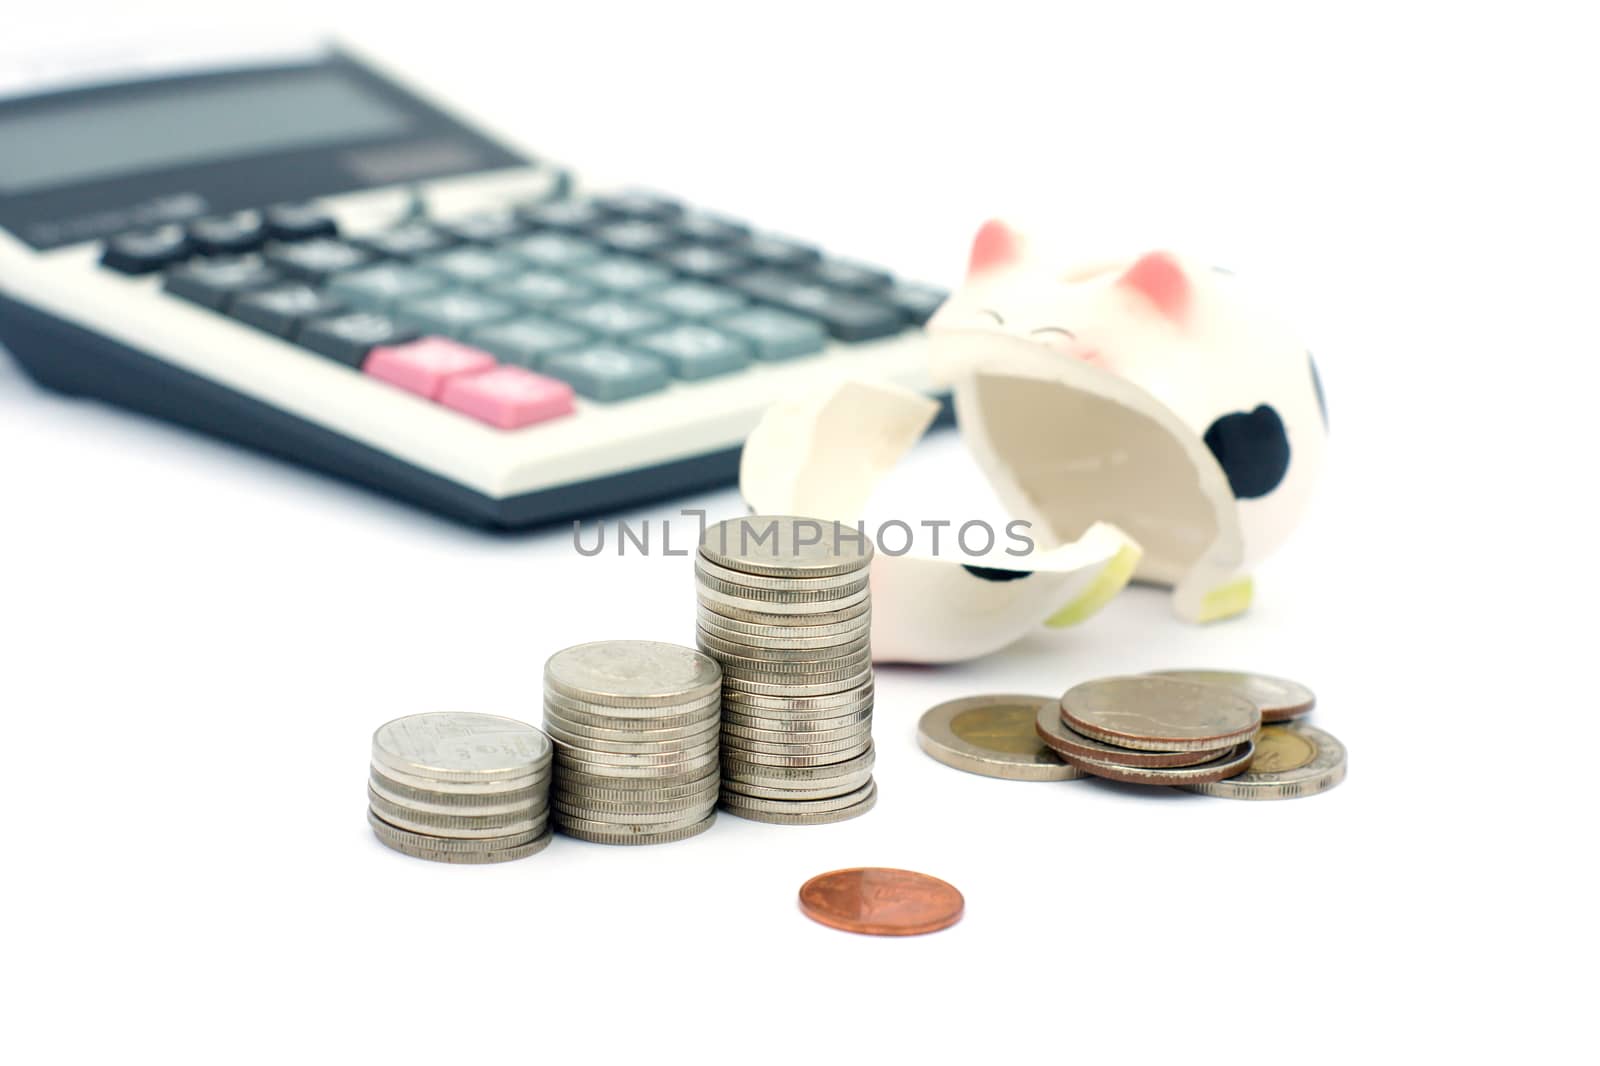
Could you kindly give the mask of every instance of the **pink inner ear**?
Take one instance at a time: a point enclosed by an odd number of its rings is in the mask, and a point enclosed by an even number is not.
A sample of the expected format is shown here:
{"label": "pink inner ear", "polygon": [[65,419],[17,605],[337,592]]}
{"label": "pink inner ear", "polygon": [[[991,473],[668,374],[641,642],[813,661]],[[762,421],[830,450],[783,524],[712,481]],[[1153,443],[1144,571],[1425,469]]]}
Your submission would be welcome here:
{"label": "pink inner ear", "polygon": [[1002,221],[995,219],[985,222],[975,237],[969,259],[968,274],[974,274],[1016,262],[1021,256],[1021,241],[1019,235]]}
{"label": "pink inner ear", "polygon": [[1167,316],[1176,319],[1181,317],[1187,309],[1190,292],[1189,282],[1181,266],[1170,253],[1157,251],[1145,254],[1119,279],[1119,284],[1139,292]]}

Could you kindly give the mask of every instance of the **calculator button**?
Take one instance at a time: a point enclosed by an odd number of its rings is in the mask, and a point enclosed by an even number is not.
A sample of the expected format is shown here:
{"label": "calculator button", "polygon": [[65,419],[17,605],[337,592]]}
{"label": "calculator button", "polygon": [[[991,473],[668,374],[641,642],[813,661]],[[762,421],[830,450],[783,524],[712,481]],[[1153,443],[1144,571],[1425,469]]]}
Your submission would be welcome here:
{"label": "calculator button", "polygon": [[482,248],[466,247],[417,260],[416,266],[464,284],[481,284],[506,278],[525,269],[521,261],[505,253]]}
{"label": "calculator button", "polygon": [[670,382],[670,376],[664,364],[658,359],[611,345],[601,344],[553,356],[546,362],[545,372],[570,384],[581,396],[600,401],[613,401],[625,399],[662,389]]}
{"label": "calculator button", "polygon": [[510,239],[526,232],[526,227],[513,212],[506,210],[490,210],[470,214],[452,219],[439,221],[435,224],[442,230],[463,241],[474,243],[494,243]]}
{"label": "calculator button", "polygon": [[669,315],[656,308],[626,300],[611,298],[559,311],[561,318],[606,337],[616,337],[668,325],[671,320]]}
{"label": "calculator button", "polygon": [[369,375],[428,399],[437,399],[449,379],[460,374],[482,372],[496,365],[494,357],[486,352],[445,338],[428,336],[405,344],[372,348],[361,369]]}
{"label": "calculator button", "polygon": [[335,237],[338,232],[337,223],[329,213],[314,205],[302,203],[289,203],[269,207],[262,212],[268,233],[271,238],[282,241],[298,241],[321,237]]}
{"label": "calculator button", "polygon": [[770,361],[788,359],[820,352],[827,343],[827,333],[818,322],[802,316],[768,307],[754,307],[716,317],[712,324],[749,342],[757,358]]}
{"label": "calculator button", "polygon": [[589,332],[567,323],[537,315],[524,315],[517,318],[473,329],[466,338],[472,343],[490,352],[503,361],[532,369],[541,369],[549,356],[587,344],[594,338]]}
{"label": "calculator button", "polygon": [[642,301],[689,319],[704,319],[745,307],[748,302],[742,295],[723,287],[690,280],[676,282],[664,288],[651,291],[641,296]]}
{"label": "calculator button", "polygon": [[897,309],[861,296],[774,271],[759,271],[731,280],[732,286],[756,299],[818,320],[834,338],[846,341],[863,341],[887,336],[900,331],[905,319]]}
{"label": "calculator button", "polygon": [[545,271],[530,271],[487,287],[490,293],[532,309],[552,308],[590,301],[598,296],[598,290],[566,275]]}
{"label": "calculator button", "polygon": [[671,224],[680,236],[695,243],[706,245],[726,245],[749,238],[751,231],[747,225],[706,213],[694,212],[678,218]]}
{"label": "calculator button", "polygon": [[374,312],[352,312],[326,318],[312,319],[302,326],[297,339],[302,346],[356,368],[361,367],[372,348],[379,346],[393,346],[417,339],[417,332],[401,325],[390,316]]}
{"label": "calculator button", "polygon": [[894,280],[888,272],[868,265],[840,259],[826,259],[809,269],[809,276],[823,283],[837,288],[855,291],[870,291],[887,288]]}
{"label": "calculator button", "polygon": [[438,276],[401,263],[379,263],[368,267],[335,275],[329,282],[330,291],[353,304],[380,309],[393,307],[400,302],[441,291],[447,286]]}
{"label": "calculator button", "polygon": [[717,281],[743,272],[751,267],[751,261],[724,248],[691,245],[667,251],[658,256],[659,260],[680,274],[707,281]]}
{"label": "calculator button", "polygon": [[429,223],[421,221],[410,221],[377,233],[367,235],[357,239],[356,243],[380,255],[397,258],[408,259],[443,250],[457,243],[456,238]]}
{"label": "calculator button", "polygon": [[652,254],[683,243],[683,239],[675,229],[661,223],[644,220],[624,220],[600,226],[591,231],[596,240],[616,251],[634,254]]}
{"label": "calculator button", "polygon": [[765,266],[781,269],[797,269],[809,267],[820,261],[820,252],[813,247],[772,235],[757,235],[737,246],[738,251]]}
{"label": "calculator button", "polygon": [[324,238],[314,238],[297,243],[269,245],[263,254],[265,260],[289,276],[312,282],[321,282],[334,273],[358,268],[374,261],[371,253],[339,240]]}
{"label": "calculator button", "polygon": [[471,291],[457,290],[429,296],[408,302],[393,312],[402,323],[426,333],[435,333],[460,339],[474,328],[510,318],[520,310],[509,302]]}
{"label": "calculator button", "polygon": [[537,374],[516,366],[499,366],[480,373],[456,376],[446,382],[438,399],[444,405],[497,428],[514,429],[570,414],[574,409],[572,388],[564,382]]}
{"label": "calculator button", "polygon": [[331,315],[347,310],[342,301],[320,290],[299,282],[291,282],[243,294],[234,300],[229,310],[230,316],[280,336],[291,337],[303,322],[309,318]]}
{"label": "calculator button", "polygon": [[248,210],[219,216],[211,216],[195,220],[189,224],[189,236],[195,247],[203,254],[214,255],[242,253],[257,250],[267,240],[267,226],[260,212]]}
{"label": "calculator button", "polygon": [[583,199],[560,199],[540,201],[519,207],[517,213],[524,223],[536,229],[581,232],[610,220],[614,217],[591,200]]}
{"label": "calculator button", "polygon": [[164,277],[163,288],[170,293],[214,309],[224,309],[233,298],[241,293],[266,287],[282,280],[282,275],[254,254],[196,259],[172,268]]}
{"label": "calculator button", "polygon": [[909,282],[898,282],[886,291],[878,294],[878,298],[885,300],[900,309],[911,322],[917,325],[924,325],[947,299],[948,291],[933,286]]}
{"label": "calculator button", "polygon": [[625,218],[655,221],[668,221],[684,213],[682,205],[668,198],[648,192],[633,190],[626,190],[619,192],[597,196],[591,202],[602,211]]}
{"label": "calculator button", "polygon": [[506,251],[535,266],[553,269],[566,269],[598,259],[603,253],[603,249],[593,242],[577,236],[553,232],[538,234],[510,242],[502,246]]}
{"label": "calculator button", "polygon": [[673,273],[660,264],[645,260],[622,256],[607,256],[576,269],[573,275],[604,290],[624,295],[635,295],[651,289],[660,288],[674,280]]}
{"label": "calculator button", "polygon": [[745,341],[727,333],[699,324],[681,324],[667,329],[638,335],[631,338],[629,343],[645,353],[662,359],[677,379],[696,380],[725,374],[748,366],[751,360],[751,347]]}
{"label": "calculator button", "polygon": [[185,230],[175,224],[148,230],[125,233],[110,239],[102,250],[101,263],[108,268],[129,274],[143,274],[153,272],[187,257],[193,249]]}

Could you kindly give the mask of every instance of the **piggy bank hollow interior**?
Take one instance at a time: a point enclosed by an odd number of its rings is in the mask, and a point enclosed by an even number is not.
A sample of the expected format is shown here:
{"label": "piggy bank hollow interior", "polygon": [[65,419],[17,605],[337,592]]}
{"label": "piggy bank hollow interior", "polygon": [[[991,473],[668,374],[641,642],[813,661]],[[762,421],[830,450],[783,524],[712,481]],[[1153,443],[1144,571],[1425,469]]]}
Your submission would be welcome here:
{"label": "piggy bank hollow interior", "polygon": [[1109,398],[1062,384],[1021,377],[978,375],[975,390],[989,447],[1029,505],[1029,512],[1048,527],[1033,534],[1051,547],[1078,539],[1095,521],[1110,521],[1139,542],[1144,551],[1137,578],[1174,585],[1206,551],[1219,534],[1215,505],[1203,491],[1192,446],[1152,417]]}

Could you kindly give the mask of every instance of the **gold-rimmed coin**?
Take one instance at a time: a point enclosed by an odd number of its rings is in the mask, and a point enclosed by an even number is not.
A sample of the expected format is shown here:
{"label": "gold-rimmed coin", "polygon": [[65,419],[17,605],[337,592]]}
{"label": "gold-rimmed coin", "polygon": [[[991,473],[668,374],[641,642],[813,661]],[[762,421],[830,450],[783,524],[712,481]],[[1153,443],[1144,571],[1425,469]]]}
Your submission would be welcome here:
{"label": "gold-rimmed coin", "polygon": [[1064,781],[1084,777],[1084,772],[1062,761],[1042,742],[1035,729],[1035,717],[1042,703],[1056,708],[1056,701],[1032,695],[999,694],[968,697],[942,703],[926,711],[918,723],[918,742],[925,752],[937,761],[960,770],[989,777],[1027,781]]}
{"label": "gold-rimmed coin", "polygon": [[1190,791],[1233,799],[1270,800],[1300,798],[1329,790],[1341,782],[1347,773],[1347,755],[1344,745],[1327,732],[1302,723],[1264,726],[1255,740],[1256,755],[1248,770],[1237,776],[1211,783],[1199,783],[1183,786]]}

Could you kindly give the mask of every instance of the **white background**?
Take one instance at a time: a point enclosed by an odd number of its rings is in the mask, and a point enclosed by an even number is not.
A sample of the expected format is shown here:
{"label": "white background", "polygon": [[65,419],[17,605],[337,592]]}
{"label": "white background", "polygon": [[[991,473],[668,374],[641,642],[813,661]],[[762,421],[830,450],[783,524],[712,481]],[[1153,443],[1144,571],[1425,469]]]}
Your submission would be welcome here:
{"label": "white background", "polygon": [[[1320,357],[1335,433],[1326,485],[1301,533],[1258,574],[1255,610],[1210,629],[1179,624],[1157,590],[1132,589],[1091,622],[963,667],[882,670],[878,711],[880,806],[867,818],[831,827],[786,829],[725,818],[705,837],[654,849],[602,848],[560,838],[540,857],[499,867],[455,868],[411,860],[379,847],[362,821],[368,735],[401,713],[462,707],[537,720],[541,662],[562,645],[602,637],[692,640],[692,570],[685,559],[575,559],[566,530],[495,540],[157,423],[45,394],[0,361],[0,668],[5,800],[7,1061],[475,1061],[945,1061],[1574,1060],[1592,1053],[1595,819],[1594,411],[1597,256],[1594,35],[1580,4],[1270,7],[1007,4],[484,5],[275,4],[273,26],[332,25],[555,157],[661,187],[938,282],[954,282],[976,223],[1003,212],[1088,249],[1170,245],[1213,258],[1272,291]],[[1250,804],[1105,786],[1007,783],[953,772],[915,748],[914,721],[933,702],[987,690],[1053,693],[1092,676],[1176,665],[1244,666],[1306,680],[1321,696],[1315,720],[1349,745],[1350,780],[1301,803]],[[908,866],[947,878],[967,894],[967,918],[950,932],[906,941],[849,937],[801,917],[794,892],[812,873],[857,864]],[[232,5],[66,1],[9,12],[9,47],[56,47],[133,33],[246,32]],[[726,515],[738,502],[725,491],[684,501]]]}

